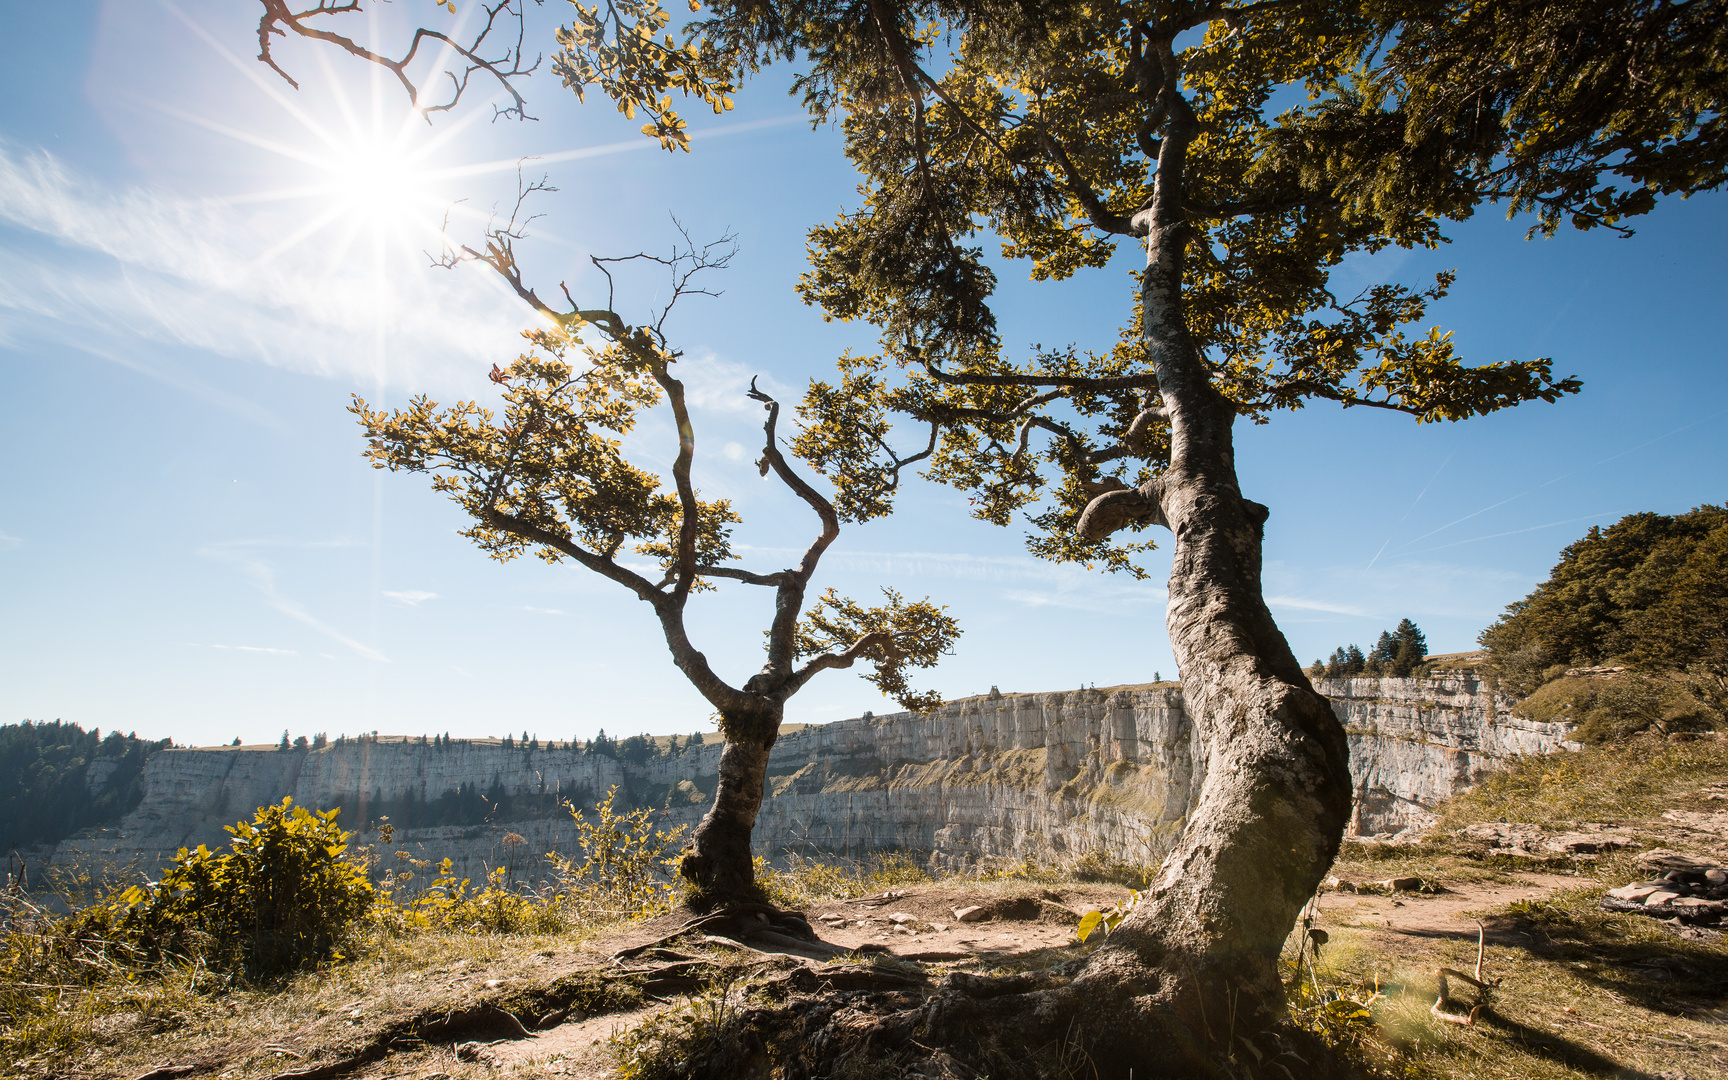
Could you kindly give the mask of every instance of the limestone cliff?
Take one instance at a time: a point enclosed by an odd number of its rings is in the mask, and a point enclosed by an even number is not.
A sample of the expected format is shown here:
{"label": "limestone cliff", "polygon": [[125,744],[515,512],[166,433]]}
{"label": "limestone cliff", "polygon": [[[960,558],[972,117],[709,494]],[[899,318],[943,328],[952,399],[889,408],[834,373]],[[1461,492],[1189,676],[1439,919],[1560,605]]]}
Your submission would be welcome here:
{"label": "limestone cliff", "polygon": [[[770,791],[757,825],[757,840],[763,852],[864,852],[889,848],[931,852],[948,866],[994,856],[1064,859],[1097,849],[1127,860],[1156,862],[1179,831],[1201,778],[1177,684],[1156,684],[1037,694],[994,694],[957,700],[926,716],[904,713],[813,726],[782,736],[770,756]],[[538,878],[544,851],[569,849],[571,820],[555,806],[565,798],[583,807],[617,784],[623,805],[662,807],[667,825],[695,824],[712,796],[720,746],[709,744],[633,767],[602,756],[481,744],[434,747],[407,740],[381,740],[294,751],[233,748],[163,751],[146,766],[144,801],[115,828],[66,841],[54,854],[54,863],[159,865],[181,846],[222,842],[221,826],[285,795],[314,808],[342,805],[349,825],[392,812],[399,823],[462,790],[496,808],[487,822],[404,829],[396,839],[415,858],[453,858],[471,877],[508,863],[519,876]],[[1348,679],[1319,683],[1348,730],[1357,795],[1355,833],[1385,833],[1427,821],[1431,807],[1511,757],[1561,748],[1568,726],[1528,722],[1511,714],[1512,699],[1485,690],[1470,676],[1423,679]]]}

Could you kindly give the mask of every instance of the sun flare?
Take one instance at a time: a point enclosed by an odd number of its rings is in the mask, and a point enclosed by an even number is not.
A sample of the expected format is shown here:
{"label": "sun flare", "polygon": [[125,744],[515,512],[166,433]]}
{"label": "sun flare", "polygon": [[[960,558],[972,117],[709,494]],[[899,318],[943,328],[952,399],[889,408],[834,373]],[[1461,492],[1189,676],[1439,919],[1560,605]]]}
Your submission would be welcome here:
{"label": "sun flare", "polygon": [[329,158],[325,165],[334,206],[338,206],[347,214],[373,225],[400,224],[422,211],[428,198],[429,172],[399,146],[380,142],[357,142]]}

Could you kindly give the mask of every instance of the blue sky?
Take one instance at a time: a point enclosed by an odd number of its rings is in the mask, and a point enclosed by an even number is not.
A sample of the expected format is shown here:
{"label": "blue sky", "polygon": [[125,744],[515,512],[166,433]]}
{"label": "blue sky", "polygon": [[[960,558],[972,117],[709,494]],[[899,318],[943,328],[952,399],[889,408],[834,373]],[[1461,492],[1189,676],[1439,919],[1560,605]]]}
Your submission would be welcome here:
{"label": "blue sky", "polygon": [[[419,478],[371,471],[347,405],[351,393],[393,406],[422,390],[439,400],[490,395],[484,372],[513,355],[527,312],[483,273],[426,266],[447,208],[457,235],[475,236],[490,208],[512,202],[518,158],[553,183],[524,254],[531,279],[592,290],[586,255],[666,250],[677,219],[700,241],[735,232],[741,250],[715,299],[693,298],[672,319],[697,408],[701,487],[739,505],[748,564],[776,568],[813,533],[809,514],[754,470],[761,413],[742,396],[752,375],[788,403],[845,348],[870,349],[870,328],[828,324],[793,295],[807,229],[857,200],[834,130],[810,130],[773,69],[724,118],[697,114],[692,154],[665,155],[604,103],[579,106],[548,77],[528,82],[535,123],[492,122],[482,100],[429,126],[406,117],[400,90],[336,56],[284,45],[298,92],[255,63],[255,16],[246,2],[78,2],[0,8],[0,461],[0,722],[55,718],[200,744],[323,731],[565,737],[710,729],[707,706],[677,677],[644,605],[576,568],[488,561],[456,533],[463,518]],[[1585,233],[1529,242],[1495,210],[1448,229],[1455,242],[1435,252],[1392,253],[1344,266],[1338,287],[1459,270],[1457,289],[1432,313],[1472,359],[1555,357],[1557,373],[1585,380],[1583,396],[1449,426],[1320,405],[1238,433],[1244,491],[1269,506],[1265,585],[1276,617],[1304,661],[1413,617],[1437,652],[1471,648],[1478,631],[1546,574],[1563,544],[1630,511],[1675,512],[1728,498],[1728,376],[1723,373],[1728,202],[1715,193],[1661,207],[1630,240]],[[923,679],[951,696],[1137,682],[1174,671],[1163,623],[1165,550],[1149,556],[1147,583],[1038,562],[1024,553],[1021,534],[969,520],[962,494],[914,485],[893,519],[847,530],[817,581],[863,599],[883,584],[948,605],[965,628],[955,655]],[[1008,343],[1107,345],[1124,315],[1133,251],[1108,268],[1060,285],[1027,285],[1023,268],[1004,264],[999,309]],[[693,636],[719,668],[738,682],[757,666],[767,591],[731,586],[692,605]],[[850,672],[818,678],[790,703],[789,721],[820,722],[893,707]],[[652,422],[632,442],[643,463],[667,460],[667,428]],[[641,281],[622,306],[648,312],[655,283]]]}

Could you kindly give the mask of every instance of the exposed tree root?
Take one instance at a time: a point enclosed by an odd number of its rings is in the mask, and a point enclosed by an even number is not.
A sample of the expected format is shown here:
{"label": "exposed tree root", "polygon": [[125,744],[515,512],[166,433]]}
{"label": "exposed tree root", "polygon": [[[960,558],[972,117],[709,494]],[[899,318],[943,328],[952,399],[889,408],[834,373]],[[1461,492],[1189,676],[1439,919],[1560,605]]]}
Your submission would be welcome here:
{"label": "exposed tree root", "polygon": [[669,934],[618,951],[610,958],[617,963],[662,947],[686,935],[701,932],[706,943],[728,946],[743,946],[755,952],[771,955],[788,955],[808,959],[831,960],[863,950],[840,948],[821,941],[803,914],[756,902],[740,902],[690,919]]}
{"label": "exposed tree root", "polygon": [[786,1080],[809,1080],[847,1074],[866,1061],[905,1077],[1010,1080],[1147,1080],[1158,1077],[1278,1078],[1284,1080],[1340,1076],[1339,1062],[1311,1035],[1286,1025],[1252,1033],[1233,1029],[1194,1031],[1161,998],[1184,981],[1168,977],[1152,995],[1143,984],[1111,988],[1074,982],[1061,969],[995,977],[950,972],[933,987],[926,978],[889,968],[859,965],[841,969],[796,969],[755,988],[772,1006],[747,1008],[731,1024],[713,1034],[714,1048],[690,1047],[647,1074],[666,1080],[716,1080],[769,1067]]}

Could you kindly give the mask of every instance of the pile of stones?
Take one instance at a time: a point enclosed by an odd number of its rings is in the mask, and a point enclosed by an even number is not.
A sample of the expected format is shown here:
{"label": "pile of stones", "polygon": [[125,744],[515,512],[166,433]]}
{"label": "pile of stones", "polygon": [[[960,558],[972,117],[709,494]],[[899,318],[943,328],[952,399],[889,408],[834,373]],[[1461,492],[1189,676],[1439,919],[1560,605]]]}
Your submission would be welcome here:
{"label": "pile of stones", "polygon": [[1638,864],[1651,873],[1650,879],[1633,883],[1607,891],[1600,905],[1610,911],[1641,914],[1663,919],[1677,919],[1686,924],[1717,924],[1728,916],[1728,868],[1670,852],[1654,851],[1641,856]]}

